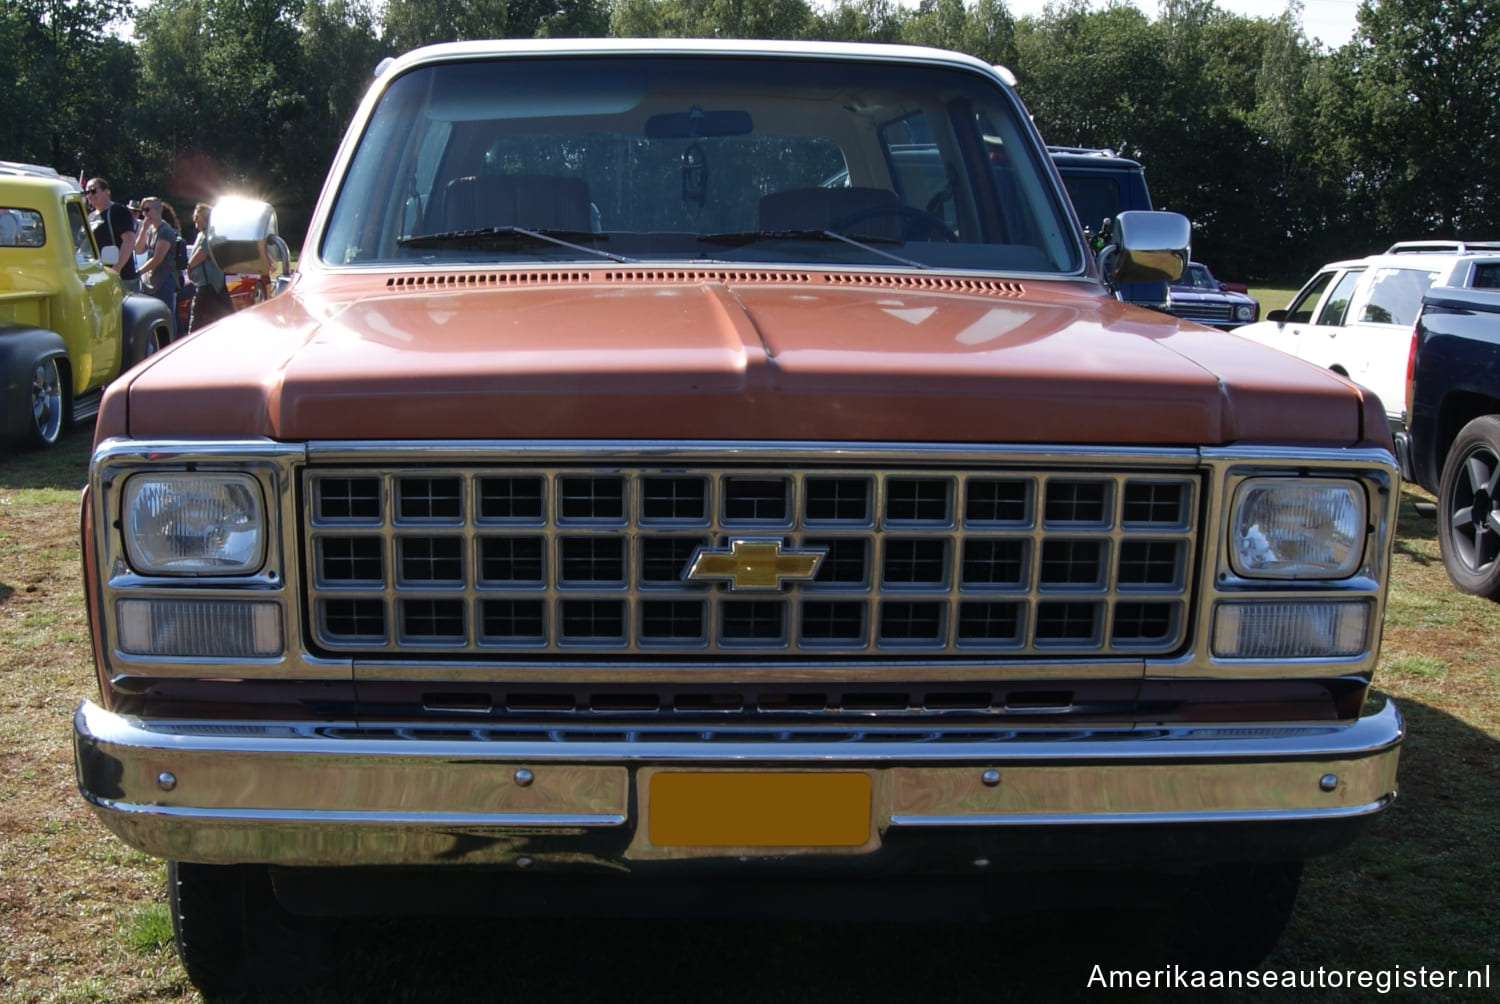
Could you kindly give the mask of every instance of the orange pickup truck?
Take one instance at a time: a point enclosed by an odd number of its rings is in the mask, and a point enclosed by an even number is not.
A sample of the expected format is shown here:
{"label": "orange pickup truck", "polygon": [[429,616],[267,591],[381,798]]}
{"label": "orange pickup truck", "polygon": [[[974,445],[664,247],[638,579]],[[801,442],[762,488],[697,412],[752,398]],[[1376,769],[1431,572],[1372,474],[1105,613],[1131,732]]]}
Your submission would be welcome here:
{"label": "orange pickup truck", "polygon": [[[381,67],[338,152],[287,291],[162,351],[104,395],[83,516],[86,580],[101,691],[74,715],[79,787],[104,821],[132,846],[167,860],[178,953],[205,993],[310,978],[320,914],[369,911],[680,913],[934,907],[949,911],[1125,901],[1170,909],[1172,957],[1250,965],[1274,945],[1291,908],[1304,858],[1337,850],[1393,800],[1402,717],[1372,692],[1400,485],[1384,411],[1356,384],[1248,341],[1115,299],[1117,282],[1167,282],[1188,262],[1188,221],[1172,213],[1121,212],[1094,253],[1041,138],[1002,71],[969,57],[920,47],[742,41],[560,39],[454,43],[416,50]],[[943,183],[917,184],[892,149],[934,149]]]}

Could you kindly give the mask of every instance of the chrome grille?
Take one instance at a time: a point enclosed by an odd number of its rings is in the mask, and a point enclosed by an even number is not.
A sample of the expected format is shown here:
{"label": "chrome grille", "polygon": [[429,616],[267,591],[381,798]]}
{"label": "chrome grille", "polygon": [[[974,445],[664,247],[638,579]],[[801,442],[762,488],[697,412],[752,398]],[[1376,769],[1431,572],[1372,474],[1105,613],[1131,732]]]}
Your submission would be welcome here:
{"label": "chrome grille", "polygon": [[[714,652],[730,658],[885,655],[1004,659],[1079,654],[1134,656],[1174,651],[1186,643],[1188,594],[1197,553],[1198,480],[1182,473],[1123,471],[1083,474],[1042,469],[884,470],[834,468],[799,472],[749,466],[707,470],[636,469],[306,469],[303,474],[304,559],[313,646],[327,651],[420,657],[429,654],[507,652],[589,656],[605,650],[644,657]],[[729,554],[736,540],[794,556],[819,555],[815,572],[762,589],[749,589],[734,576],[689,581],[687,574],[699,553]]]}
{"label": "chrome grille", "polygon": [[1172,301],[1169,306],[1170,313],[1181,318],[1211,323],[1231,321],[1232,305],[1224,303],[1205,303]]}

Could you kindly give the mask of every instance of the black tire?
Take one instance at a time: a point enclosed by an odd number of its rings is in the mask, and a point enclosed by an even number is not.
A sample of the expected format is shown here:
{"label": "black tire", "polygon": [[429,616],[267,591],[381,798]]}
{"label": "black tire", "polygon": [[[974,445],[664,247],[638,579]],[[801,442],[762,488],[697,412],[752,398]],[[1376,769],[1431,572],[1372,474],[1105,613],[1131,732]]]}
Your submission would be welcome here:
{"label": "black tire", "polygon": [[1248,969],[1259,965],[1277,944],[1291,916],[1300,883],[1302,863],[1298,862],[1220,864],[1207,869],[1195,877],[1175,915],[1169,947],[1170,961],[1195,969]]}
{"label": "black tire", "polygon": [[1500,600],[1500,415],[1483,415],[1464,426],[1449,448],[1439,485],[1438,518],[1438,537],[1444,565],[1451,582],[1462,592]]}
{"label": "black tire", "polygon": [[122,369],[127,369],[154,354],[167,344],[169,336],[165,329],[153,325],[148,328],[132,348],[131,355]]}
{"label": "black tire", "polygon": [[37,359],[32,366],[31,391],[31,415],[26,441],[31,447],[43,448],[55,445],[69,424],[71,408],[71,392],[66,376],[66,367],[61,364],[61,356],[51,355]]}
{"label": "black tire", "polygon": [[167,879],[175,946],[188,977],[206,998],[261,992],[279,992],[316,987],[330,974],[327,925],[291,914],[277,902],[266,865],[209,865],[168,861]]}

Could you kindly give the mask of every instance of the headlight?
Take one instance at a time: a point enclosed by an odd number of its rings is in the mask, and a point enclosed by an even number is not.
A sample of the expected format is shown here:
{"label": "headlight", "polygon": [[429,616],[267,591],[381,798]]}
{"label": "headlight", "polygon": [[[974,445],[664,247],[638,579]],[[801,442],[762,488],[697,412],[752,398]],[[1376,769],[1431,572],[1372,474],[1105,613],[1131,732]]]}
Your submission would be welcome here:
{"label": "headlight", "polygon": [[146,574],[188,575],[223,575],[246,574],[256,571],[264,561],[265,515],[259,487],[253,477],[243,474],[166,473],[134,475],[125,484],[123,503],[123,533],[130,562],[135,571]]}
{"label": "headlight", "polygon": [[1232,568],[1240,575],[1257,578],[1336,579],[1349,577],[1360,566],[1367,524],[1364,492],[1359,484],[1347,480],[1298,478],[1251,478],[1239,485],[1231,510],[1229,550]]}
{"label": "headlight", "polygon": [[1239,321],[1244,322],[1250,322],[1254,320],[1255,312],[1255,308],[1247,303],[1236,307],[1236,316]]}

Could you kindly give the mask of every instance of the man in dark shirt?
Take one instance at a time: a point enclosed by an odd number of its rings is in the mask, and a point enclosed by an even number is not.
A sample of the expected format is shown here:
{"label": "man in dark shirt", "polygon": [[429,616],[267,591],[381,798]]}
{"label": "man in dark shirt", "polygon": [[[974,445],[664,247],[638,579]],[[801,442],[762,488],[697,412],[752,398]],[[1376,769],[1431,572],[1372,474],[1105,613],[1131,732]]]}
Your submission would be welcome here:
{"label": "man in dark shirt", "polygon": [[[133,252],[136,241],[137,222],[128,208],[111,200],[109,184],[103,179],[97,177],[88,181],[85,187],[85,197],[91,207],[90,226],[105,263],[119,274],[126,288],[133,291],[137,288],[137,271]],[[114,249],[114,255],[110,254],[108,249]]]}

